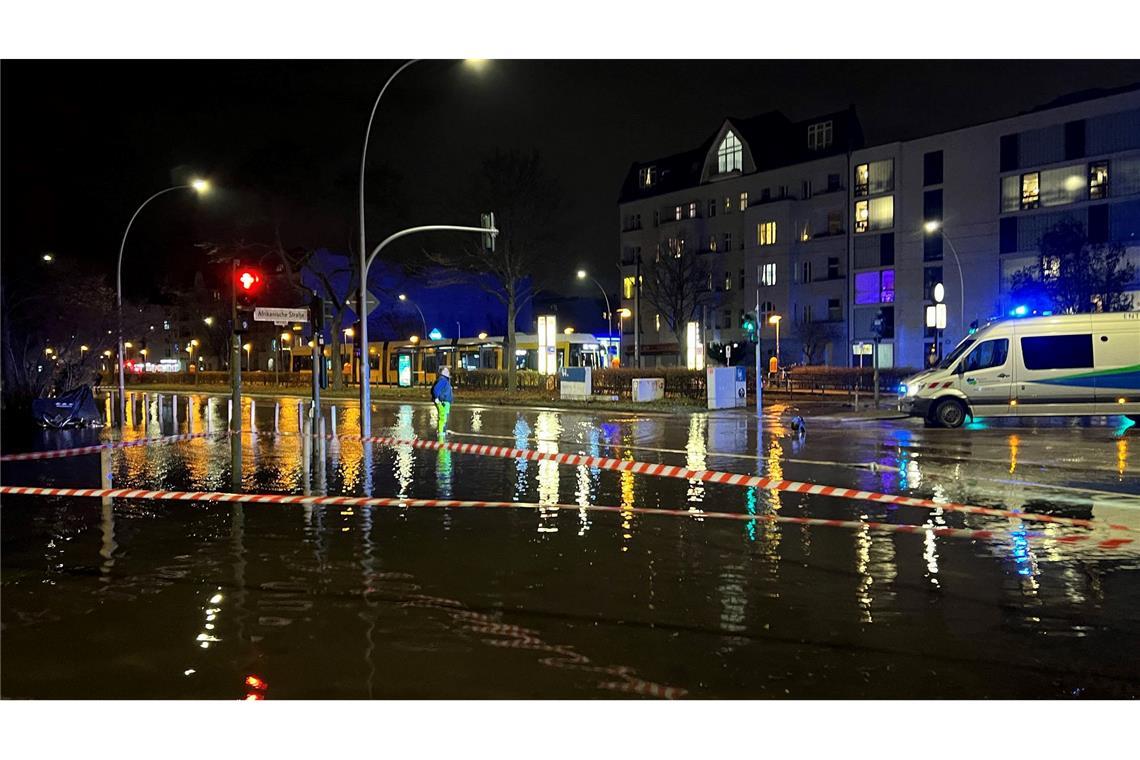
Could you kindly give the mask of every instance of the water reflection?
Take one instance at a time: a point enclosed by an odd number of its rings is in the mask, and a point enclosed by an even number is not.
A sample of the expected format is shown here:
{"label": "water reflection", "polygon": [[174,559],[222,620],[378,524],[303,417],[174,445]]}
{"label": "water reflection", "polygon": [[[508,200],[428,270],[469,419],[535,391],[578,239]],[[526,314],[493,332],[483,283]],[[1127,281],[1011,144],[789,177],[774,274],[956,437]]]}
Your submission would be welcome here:
{"label": "water reflection", "polygon": [[[414,453],[413,447],[406,445],[395,446],[395,454],[393,470],[397,486],[397,497],[406,499],[409,495],[413,479]],[[413,417],[414,413],[413,406],[404,404],[397,409],[396,422],[391,435],[402,440],[409,440],[415,436]]]}
{"label": "water reflection", "polygon": [[[707,468],[707,442],[708,414],[692,414],[689,420],[688,435],[686,442],[686,468],[697,470],[703,470]],[[702,511],[698,505],[704,501],[705,493],[705,486],[703,481],[699,479],[690,479],[688,483],[687,492],[688,512],[700,521]]]}
{"label": "water reflection", "polygon": [[[540,412],[537,418],[535,429],[537,450],[546,453],[556,453],[558,449],[558,441],[562,432],[559,413],[554,412]],[[538,466],[538,503],[544,505],[559,503],[559,482],[561,465],[553,461],[539,461]],[[556,522],[557,508],[549,508],[544,506],[539,508],[539,522],[537,529],[539,533],[553,533],[558,531]]]}

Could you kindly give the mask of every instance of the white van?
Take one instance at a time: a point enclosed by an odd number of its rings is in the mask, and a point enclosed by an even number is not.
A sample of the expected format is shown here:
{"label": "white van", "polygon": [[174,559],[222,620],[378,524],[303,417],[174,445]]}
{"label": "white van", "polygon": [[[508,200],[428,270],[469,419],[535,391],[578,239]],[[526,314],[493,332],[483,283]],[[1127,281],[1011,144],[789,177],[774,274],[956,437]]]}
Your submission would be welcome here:
{"label": "white van", "polygon": [[1140,424],[1140,311],[1006,319],[991,323],[966,338],[936,367],[906,379],[899,389],[899,409],[939,426],[957,428],[970,416],[1125,415]]}

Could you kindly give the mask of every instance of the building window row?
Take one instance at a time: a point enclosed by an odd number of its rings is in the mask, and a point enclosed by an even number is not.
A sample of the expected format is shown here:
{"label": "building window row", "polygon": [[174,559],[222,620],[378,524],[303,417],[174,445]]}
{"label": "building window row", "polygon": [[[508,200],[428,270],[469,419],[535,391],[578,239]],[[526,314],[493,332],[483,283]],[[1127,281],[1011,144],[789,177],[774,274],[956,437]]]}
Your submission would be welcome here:
{"label": "building window row", "polygon": [[893,196],[886,196],[869,200],[856,201],[855,206],[855,214],[854,233],[862,233],[871,231],[891,229],[893,225]]}
{"label": "building window row", "polygon": [[757,245],[763,246],[766,245],[774,245],[777,241],[777,230],[775,221],[765,221],[757,224]]}
{"label": "building window row", "polygon": [[1001,178],[1001,212],[1006,213],[1022,210],[1071,204],[1088,200],[1102,200],[1111,196],[1129,195],[1140,191],[1140,156],[1112,161],[1104,160],[1012,175]]}

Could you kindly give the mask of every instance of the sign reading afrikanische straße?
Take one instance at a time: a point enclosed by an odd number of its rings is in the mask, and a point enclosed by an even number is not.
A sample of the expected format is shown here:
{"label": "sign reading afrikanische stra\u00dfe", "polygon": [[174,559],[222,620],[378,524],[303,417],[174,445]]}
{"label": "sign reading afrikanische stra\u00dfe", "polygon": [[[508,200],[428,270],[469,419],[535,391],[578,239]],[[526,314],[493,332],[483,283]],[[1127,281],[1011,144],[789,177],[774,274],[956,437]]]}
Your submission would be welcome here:
{"label": "sign reading afrikanische stra\u00dfe", "polygon": [[290,308],[256,307],[254,310],[254,320],[279,323],[298,322],[307,322],[309,319],[309,312],[308,308]]}

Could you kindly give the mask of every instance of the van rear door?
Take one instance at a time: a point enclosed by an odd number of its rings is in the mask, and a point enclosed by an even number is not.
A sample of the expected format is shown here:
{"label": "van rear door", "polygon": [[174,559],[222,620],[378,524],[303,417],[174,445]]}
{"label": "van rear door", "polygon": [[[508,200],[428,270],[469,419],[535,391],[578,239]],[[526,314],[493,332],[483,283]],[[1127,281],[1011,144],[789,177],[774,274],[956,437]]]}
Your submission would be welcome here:
{"label": "van rear door", "polygon": [[1063,332],[1040,332],[1015,335],[1018,342],[1018,359],[1016,389],[1017,413],[1027,415],[1090,415],[1095,413],[1093,336],[1090,330],[1072,326],[1061,328]]}
{"label": "van rear door", "polygon": [[1132,314],[1122,314],[1123,319],[1095,325],[1093,346],[1095,369],[1095,381],[1096,413],[1109,415],[1140,413],[1140,319],[1127,319]]}

